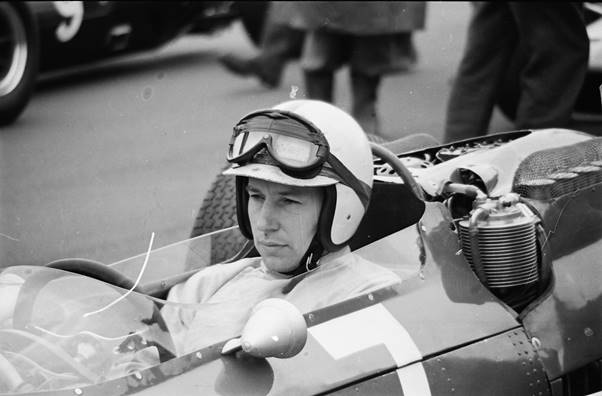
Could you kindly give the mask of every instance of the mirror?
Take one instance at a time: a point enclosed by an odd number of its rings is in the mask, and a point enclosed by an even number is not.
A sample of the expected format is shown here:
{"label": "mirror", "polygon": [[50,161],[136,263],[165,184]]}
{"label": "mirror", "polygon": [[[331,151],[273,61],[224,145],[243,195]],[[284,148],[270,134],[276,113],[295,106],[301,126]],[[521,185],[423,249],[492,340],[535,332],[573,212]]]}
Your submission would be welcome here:
{"label": "mirror", "polygon": [[301,351],[305,345],[307,338],[307,326],[304,318],[300,311],[291,303],[285,300],[276,298],[270,298],[261,302],[254,307],[250,317],[243,329],[241,337],[227,342],[222,349],[222,354],[232,353],[241,349],[252,356],[265,358],[269,357],[284,358],[293,357]]}

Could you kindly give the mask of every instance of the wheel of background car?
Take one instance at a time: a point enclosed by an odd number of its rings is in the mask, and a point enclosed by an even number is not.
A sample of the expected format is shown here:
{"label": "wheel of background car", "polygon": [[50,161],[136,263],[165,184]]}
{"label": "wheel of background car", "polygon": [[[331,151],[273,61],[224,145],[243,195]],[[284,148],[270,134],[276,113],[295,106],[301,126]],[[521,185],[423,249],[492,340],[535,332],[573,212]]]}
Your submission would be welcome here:
{"label": "wheel of background car", "polygon": [[38,29],[36,21],[25,2],[0,2],[0,63],[0,125],[5,125],[14,121],[24,109],[31,96],[37,76],[39,55],[39,46]]}
{"label": "wheel of background car", "polygon": [[[220,171],[211,185],[201,205],[196,218],[190,235],[192,238],[201,235],[237,225],[236,204],[236,198],[235,177],[222,175],[222,171]],[[241,233],[227,233],[223,235],[216,235],[212,241],[211,263],[215,263],[222,262],[234,256],[243,246],[247,240]],[[222,170],[226,169],[230,165],[226,165]]]}
{"label": "wheel of background car", "polygon": [[418,199],[425,201],[424,193],[422,189],[415,180],[410,172],[407,168],[392,151],[385,147],[376,143],[371,142],[370,146],[372,150],[372,154],[380,158],[390,165],[394,171],[398,174],[405,184],[409,186]]}
{"label": "wheel of background car", "polygon": [[80,258],[67,258],[54,261],[48,264],[47,267],[58,269],[78,274],[100,280],[102,281],[128,290],[133,288],[134,291],[141,292],[138,287],[134,288],[135,282],[118,271],[109,266],[93,260]]}
{"label": "wheel of background car", "polygon": [[265,1],[236,1],[233,6],[239,15],[244,28],[252,42],[259,47],[266,21],[266,18],[268,11],[269,2]]}

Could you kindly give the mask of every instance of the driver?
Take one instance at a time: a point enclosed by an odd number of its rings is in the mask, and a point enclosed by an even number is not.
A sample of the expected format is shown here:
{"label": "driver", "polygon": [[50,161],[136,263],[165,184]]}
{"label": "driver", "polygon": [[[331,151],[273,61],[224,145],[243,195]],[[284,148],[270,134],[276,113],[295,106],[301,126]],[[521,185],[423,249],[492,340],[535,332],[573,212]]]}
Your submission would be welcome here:
{"label": "driver", "polygon": [[400,282],[400,278],[392,272],[366,260],[351,252],[348,243],[361,221],[370,200],[373,177],[372,155],[365,133],[351,116],[331,104],[312,100],[291,100],[269,109],[256,111],[243,117],[236,125],[228,149],[227,159],[233,165],[223,173],[235,176],[238,224],[243,235],[252,240],[260,256],[208,267],[170,290],[168,300],[175,303],[198,304],[197,309],[167,309],[164,313],[172,334],[183,334],[174,338],[179,355],[224,339],[224,334],[239,335],[254,305],[267,298],[276,297],[288,300],[304,313]]}

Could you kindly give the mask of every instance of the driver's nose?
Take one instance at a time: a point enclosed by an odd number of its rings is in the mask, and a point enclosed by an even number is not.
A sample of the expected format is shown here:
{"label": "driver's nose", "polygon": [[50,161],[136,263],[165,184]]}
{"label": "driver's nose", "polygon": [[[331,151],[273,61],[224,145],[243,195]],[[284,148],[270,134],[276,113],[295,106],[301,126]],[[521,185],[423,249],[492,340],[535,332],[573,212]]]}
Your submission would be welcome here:
{"label": "driver's nose", "polygon": [[261,206],[261,207],[257,214],[256,221],[256,226],[258,230],[264,233],[275,232],[278,228],[278,224],[276,210],[277,210],[275,206],[269,199],[266,199]]}

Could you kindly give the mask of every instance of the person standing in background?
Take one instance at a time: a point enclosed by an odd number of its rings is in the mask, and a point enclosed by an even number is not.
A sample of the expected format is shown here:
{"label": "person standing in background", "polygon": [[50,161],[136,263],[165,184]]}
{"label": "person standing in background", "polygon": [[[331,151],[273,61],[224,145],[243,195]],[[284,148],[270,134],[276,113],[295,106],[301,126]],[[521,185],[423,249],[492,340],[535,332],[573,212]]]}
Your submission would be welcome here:
{"label": "person standing in background", "polygon": [[[304,38],[304,31],[290,27],[290,21],[282,17],[286,12],[279,11],[279,7],[286,7],[285,2],[271,1],[267,8],[267,15],[265,19],[265,24],[259,45],[259,52],[253,57],[245,57],[231,53],[220,56],[219,61],[230,71],[241,76],[255,76],[266,88],[275,88],[279,86],[283,72],[287,63],[300,57]],[[278,21],[274,19],[273,15],[279,15]]]}
{"label": "person standing in background", "polygon": [[275,21],[286,21],[293,27],[306,32],[301,61],[307,98],[333,102],[334,73],[345,64],[350,67],[350,82],[352,94],[352,115],[360,124],[367,133],[378,134],[379,130],[377,110],[378,89],[383,76],[389,73],[407,71],[413,68],[417,61],[417,54],[412,38],[413,31],[425,28],[426,2],[348,1],[314,1],[310,2],[282,2],[272,16]]}
{"label": "person standing in background", "polygon": [[531,128],[562,127],[568,124],[576,100],[583,83],[588,66],[589,42],[583,17],[582,3],[564,2],[543,3],[531,2],[475,2],[472,17],[469,25],[466,45],[451,92],[447,107],[444,142],[449,142],[483,135],[487,133],[494,106],[503,96],[508,87],[507,73],[518,59],[516,104],[512,104],[509,112],[515,116],[516,129]]}

